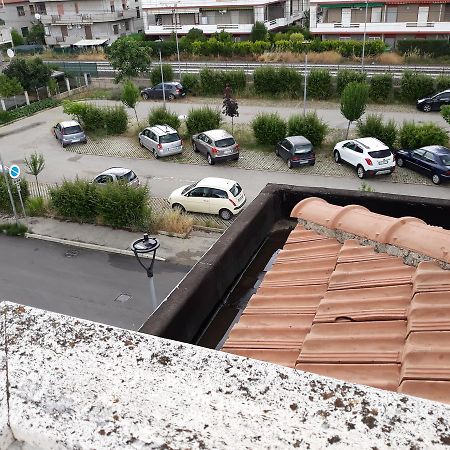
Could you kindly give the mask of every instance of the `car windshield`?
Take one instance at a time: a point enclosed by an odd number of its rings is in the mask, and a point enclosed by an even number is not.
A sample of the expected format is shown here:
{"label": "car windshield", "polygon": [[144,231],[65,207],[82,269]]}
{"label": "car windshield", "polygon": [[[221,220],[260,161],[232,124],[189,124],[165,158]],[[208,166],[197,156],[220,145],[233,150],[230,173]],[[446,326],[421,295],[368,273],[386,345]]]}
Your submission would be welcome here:
{"label": "car windshield", "polygon": [[442,164],[446,166],[450,166],[450,155],[440,155],[440,157]]}
{"label": "car windshield", "polygon": [[184,194],[195,187],[198,183],[197,181],[196,183],[194,183],[188,186],[183,189],[182,194]]}
{"label": "car windshield", "polygon": [[133,181],[137,177],[135,173],[134,172],[130,170],[130,171],[120,176],[117,176],[117,180],[120,182],[124,182],[127,183]]}
{"label": "car windshield", "polygon": [[302,144],[304,145],[296,145],[294,148],[294,153],[297,154],[303,154],[308,152],[312,150],[312,145],[308,145]]}
{"label": "car windshield", "polygon": [[231,194],[235,197],[237,197],[242,191],[242,190],[241,186],[237,183],[235,183],[230,190]]}
{"label": "car windshield", "polygon": [[373,151],[369,151],[368,153],[370,157],[375,158],[385,158],[391,156],[391,151],[387,149],[382,149],[384,150]]}
{"label": "car windshield", "polygon": [[64,128],[63,130],[63,134],[66,135],[70,135],[82,132],[82,130],[80,126],[78,125],[74,126],[72,126]]}
{"label": "car windshield", "polygon": [[235,144],[235,141],[233,137],[229,137],[229,138],[220,139],[215,142],[215,146],[219,148],[223,148],[231,146]]}
{"label": "car windshield", "polygon": [[173,133],[165,135],[164,135],[160,137],[160,143],[162,144],[174,142],[180,140],[180,135],[179,137],[178,133]]}

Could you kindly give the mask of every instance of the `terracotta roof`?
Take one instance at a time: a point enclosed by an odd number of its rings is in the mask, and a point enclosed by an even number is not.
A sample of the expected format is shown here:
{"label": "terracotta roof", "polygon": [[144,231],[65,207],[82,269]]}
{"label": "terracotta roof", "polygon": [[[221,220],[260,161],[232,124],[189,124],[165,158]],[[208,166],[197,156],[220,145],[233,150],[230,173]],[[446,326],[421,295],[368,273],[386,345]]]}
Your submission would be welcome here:
{"label": "terracotta roof", "polygon": [[446,270],[450,261],[450,231],[428,225],[421,220],[411,217],[401,219],[376,214],[359,205],[337,206],[317,198],[308,198],[299,203],[291,213],[300,221],[292,232],[238,321],[232,329],[223,347],[224,351],[353,382],[450,403],[450,270]]}

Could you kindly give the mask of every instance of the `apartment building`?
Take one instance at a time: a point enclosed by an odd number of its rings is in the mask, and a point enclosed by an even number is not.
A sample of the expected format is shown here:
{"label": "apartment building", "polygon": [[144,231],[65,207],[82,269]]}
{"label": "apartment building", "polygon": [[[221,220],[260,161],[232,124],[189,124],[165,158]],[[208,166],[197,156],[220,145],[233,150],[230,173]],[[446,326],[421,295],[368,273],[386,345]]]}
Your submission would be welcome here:
{"label": "apartment building", "polygon": [[[361,2],[355,1],[327,0],[311,0],[310,7],[310,28],[311,32],[325,39],[362,39],[365,31],[368,39],[383,39],[388,45],[395,46],[396,40],[416,38],[448,39],[450,34],[450,2],[441,0],[394,0]],[[366,19],[366,3],[367,5],[367,22]]]}
{"label": "apartment building", "polygon": [[32,25],[38,21],[35,19],[36,5],[30,4],[28,0],[3,0],[0,4],[0,18],[5,27],[9,30],[16,29],[25,39]]}
{"label": "apartment building", "polygon": [[76,44],[86,46],[111,43],[121,36],[136,32],[141,32],[143,28],[140,8],[138,0],[67,0],[38,2],[34,0],[29,0],[32,5],[43,5],[40,11],[40,19],[44,25],[46,44],[50,46],[59,46],[63,47]]}
{"label": "apartment building", "polygon": [[275,30],[284,26],[292,24],[302,18],[307,0],[204,0],[141,0],[144,24],[144,31],[146,35],[155,38],[167,36],[177,30],[179,35],[185,35],[194,27],[202,30],[205,34],[210,35],[223,30],[232,34],[237,38],[244,37],[250,34],[253,25],[256,21],[264,22],[268,30]]}

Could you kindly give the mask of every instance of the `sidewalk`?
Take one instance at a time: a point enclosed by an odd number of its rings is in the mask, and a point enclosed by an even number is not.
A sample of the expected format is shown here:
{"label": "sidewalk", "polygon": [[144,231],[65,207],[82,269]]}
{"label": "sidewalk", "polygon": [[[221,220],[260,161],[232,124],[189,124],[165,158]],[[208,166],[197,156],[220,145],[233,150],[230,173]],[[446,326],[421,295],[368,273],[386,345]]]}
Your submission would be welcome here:
{"label": "sidewalk", "polygon": [[[54,219],[29,217],[29,226],[31,233],[26,237],[41,239],[64,244],[123,254],[132,254],[130,247],[131,243],[138,238],[142,238],[143,234],[94,225],[61,221]],[[193,231],[188,239],[177,238],[159,234],[155,236],[160,241],[160,247],[157,252],[157,257],[177,264],[193,266],[216,241],[221,234],[198,231]]]}

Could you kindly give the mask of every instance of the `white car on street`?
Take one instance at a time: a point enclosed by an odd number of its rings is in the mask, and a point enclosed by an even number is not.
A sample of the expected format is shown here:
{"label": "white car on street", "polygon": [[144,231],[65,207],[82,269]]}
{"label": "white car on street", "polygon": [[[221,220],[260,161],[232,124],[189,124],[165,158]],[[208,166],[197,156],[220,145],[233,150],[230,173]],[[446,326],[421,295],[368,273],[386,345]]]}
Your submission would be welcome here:
{"label": "white car on street", "polygon": [[334,158],[337,163],[343,161],[355,167],[356,168],[357,176],[361,179],[369,175],[391,174],[395,169],[395,159],[390,149],[382,142],[375,138],[368,137],[351,140],[347,140],[337,143],[334,148]]}
{"label": "white car on street", "polygon": [[193,184],[181,187],[172,192],[169,197],[169,202],[172,208],[184,212],[184,211],[219,215],[223,220],[229,220],[235,215],[241,212],[243,207],[246,202],[246,198],[241,187],[236,181],[220,178],[209,177],[201,180]]}

